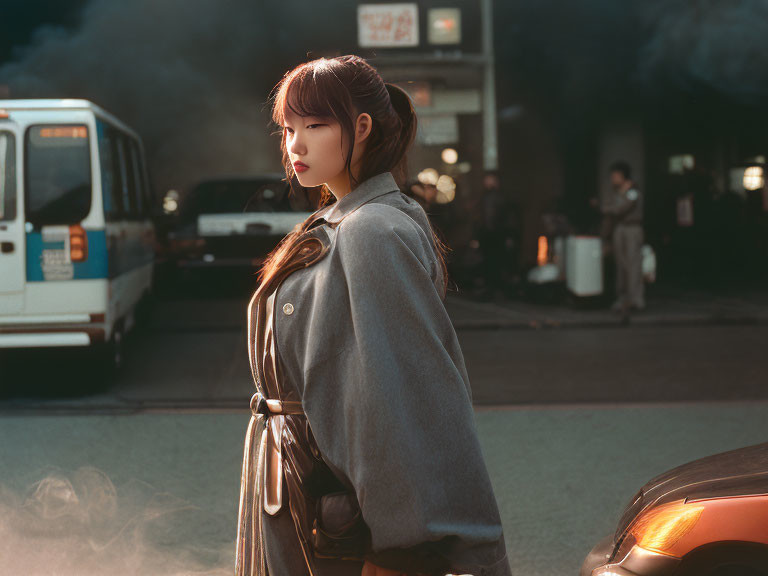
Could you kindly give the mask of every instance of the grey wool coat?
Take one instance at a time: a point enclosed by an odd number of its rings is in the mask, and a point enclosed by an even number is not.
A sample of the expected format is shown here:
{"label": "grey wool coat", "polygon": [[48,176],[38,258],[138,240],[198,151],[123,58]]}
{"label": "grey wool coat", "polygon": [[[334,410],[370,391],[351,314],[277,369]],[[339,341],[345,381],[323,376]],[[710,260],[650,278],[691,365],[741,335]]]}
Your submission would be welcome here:
{"label": "grey wool coat", "polygon": [[[454,573],[481,576],[511,576],[499,511],[477,435],[470,384],[457,336],[444,306],[443,273],[439,265],[426,213],[417,202],[401,192],[391,172],[383,172],[360,183],[351,193],[315,213],[313,226],[305,233],[321,235],[330,249],[320,261],[289,274],[273,293],[273,336],[285,397],[299,399],[323,459],[343,483],[354,488],[365,522],[370,526],[374,552],[406,547],[414,550],[440,539],[440,553],[449,559]],[[263,514],[263,535],[269,576],[310,576],[290,514]],[[363,563],[347,560],[315,559],[311,576],[359,576]]]}

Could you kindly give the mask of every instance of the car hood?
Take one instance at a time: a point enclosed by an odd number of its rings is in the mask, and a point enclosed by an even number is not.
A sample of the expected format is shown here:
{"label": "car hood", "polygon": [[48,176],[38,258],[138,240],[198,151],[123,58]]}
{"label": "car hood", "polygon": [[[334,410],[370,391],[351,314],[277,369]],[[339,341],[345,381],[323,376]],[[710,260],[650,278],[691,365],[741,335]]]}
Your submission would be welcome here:
{"label": "car hood", "polygon": [[249,212],[242,213],[200,214],[197,218],[197,231],[200,236],[228,236],[234,234],[248,234],[285,236],[312,214],[311,212]]}
{"label": "car hood", "polygon": [[632,522],[641,512],[664,503],[685,498],[692,500],[696,499],[768,493],[768,442],[766,442],[701,458],[674,468],[653,478],[634,496],[622,515],[615,537],[617,542]]}

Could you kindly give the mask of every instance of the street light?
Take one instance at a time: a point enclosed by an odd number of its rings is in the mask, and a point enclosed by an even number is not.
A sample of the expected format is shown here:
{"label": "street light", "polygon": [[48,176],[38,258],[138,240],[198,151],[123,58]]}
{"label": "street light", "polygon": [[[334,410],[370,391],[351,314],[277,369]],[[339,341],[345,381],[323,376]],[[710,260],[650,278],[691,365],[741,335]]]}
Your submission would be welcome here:
{"label": "street light", "polygon": [[179,202],[179,193],[175,190],[169,190],[165,195],[163,199],[163,210],[165,214],[170,214],[174,213],[178,210]]}
{"label": "street light", "polygon": [[452,148],[444,148],[441,154],[441,157],[444,163],[451,165],[455,164],[458,159],[458,154],[456,150]]}
{"label": "street light", "polygon": [[753,166],[745,169],[743,177],[743,186],[745,190],[752,191],[759,190],[764,187],[764,174],[762,166]]}
{"label": "street light", "polygon": [[455,181],[448,175],[440,175],[437,181],[436,186],[438,192],[436,200],[440,204],[447,204],[454,200],[456,187]]}
{"label": "street light", "polygon": [[422,184],[431,185],[436,185],[438,180],[439,175],[438,171],[432,168],[427,168],[421,171],[420,171],[417,178]]}

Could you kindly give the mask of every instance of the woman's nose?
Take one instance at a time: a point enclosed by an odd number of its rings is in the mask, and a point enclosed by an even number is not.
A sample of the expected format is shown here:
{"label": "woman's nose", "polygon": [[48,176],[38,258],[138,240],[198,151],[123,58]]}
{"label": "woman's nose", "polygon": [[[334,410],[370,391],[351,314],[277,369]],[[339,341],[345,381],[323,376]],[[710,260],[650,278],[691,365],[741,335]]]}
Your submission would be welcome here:
{"label": "woman's nose", "polygon": [[294,134],[288,141],[288,151],[295,155],[301,155],[305,154],[306,150],[301,136]]}

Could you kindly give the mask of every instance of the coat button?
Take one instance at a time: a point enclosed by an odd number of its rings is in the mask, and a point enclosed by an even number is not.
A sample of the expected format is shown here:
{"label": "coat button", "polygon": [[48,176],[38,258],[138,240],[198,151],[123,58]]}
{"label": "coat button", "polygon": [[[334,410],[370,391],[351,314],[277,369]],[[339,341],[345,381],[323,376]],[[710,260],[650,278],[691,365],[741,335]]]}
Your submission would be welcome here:
{"label": "coat button", "polygon": [[286,315],[290,315],[292,314],[294,310],[294,306],[289,302],[283,305],[283,311]]}

